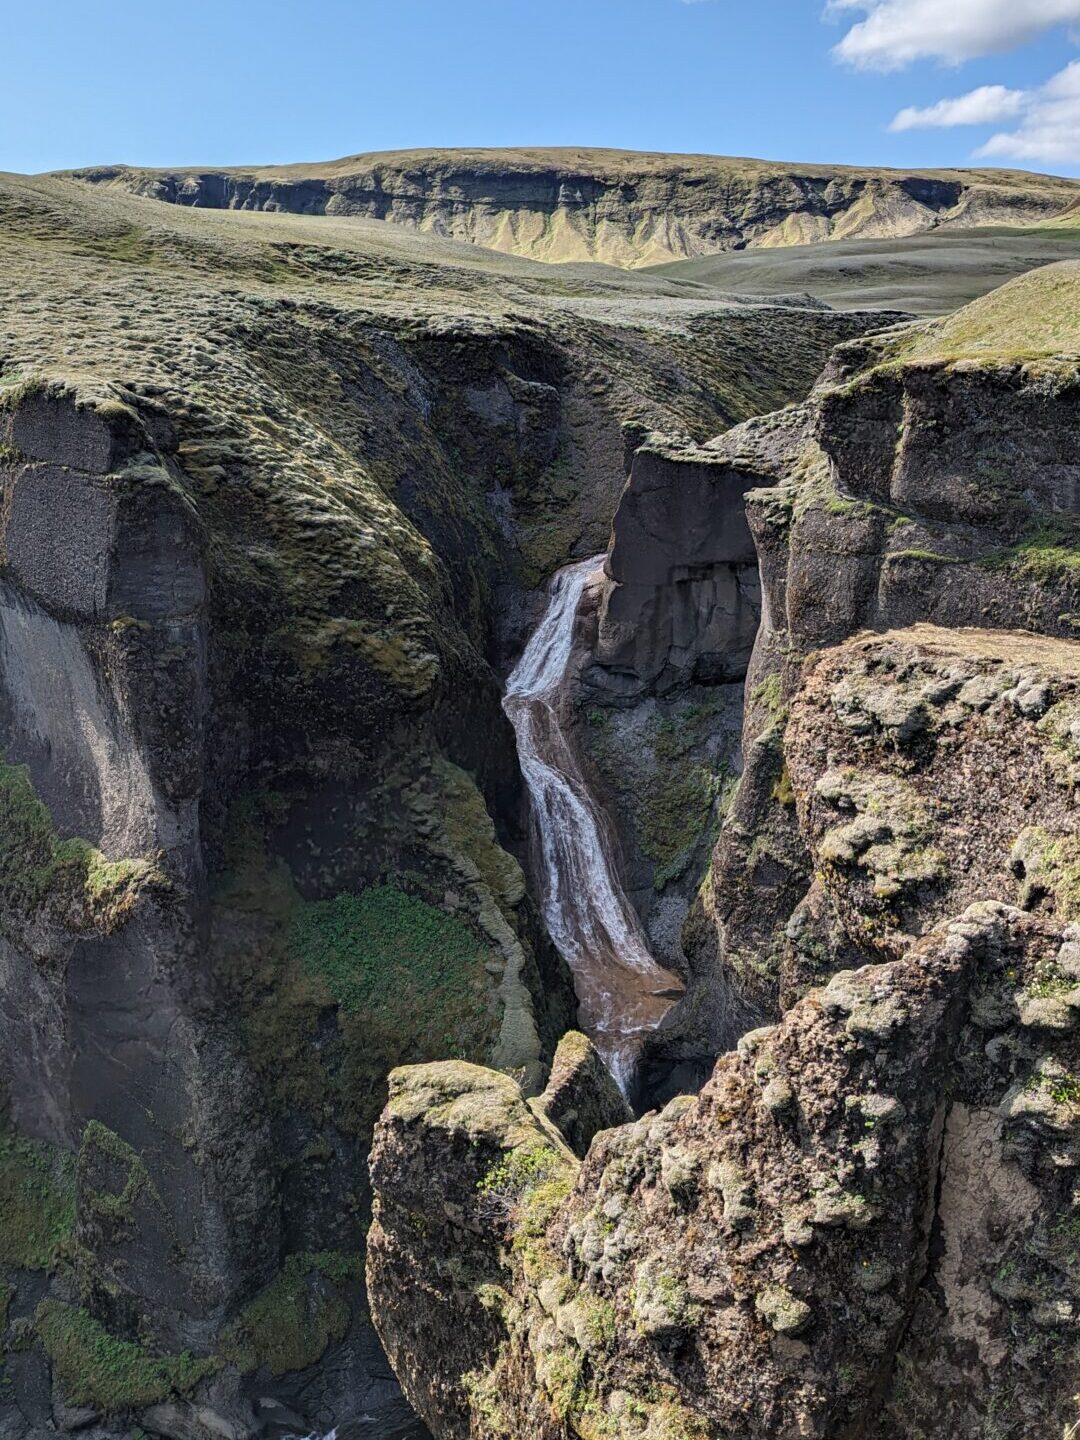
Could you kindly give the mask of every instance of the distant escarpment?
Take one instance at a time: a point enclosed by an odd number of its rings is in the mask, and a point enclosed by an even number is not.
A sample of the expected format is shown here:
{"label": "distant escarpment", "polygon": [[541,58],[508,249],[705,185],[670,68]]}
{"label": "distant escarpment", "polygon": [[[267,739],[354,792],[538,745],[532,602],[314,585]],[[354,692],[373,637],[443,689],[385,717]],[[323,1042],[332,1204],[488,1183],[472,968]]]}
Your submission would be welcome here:
{"label": "distant escarpment", "polygon": [[[568,292],[541,268],[466,251],[446,264],[409,237],[326,234],[316,224],[187,212],[55,181],[0,182],[0,1023],[0,1434],[18,1440],[60,1428],[202,1440],[329,1430],[345,1413],[376,1412],[397,1393],[368,1321],[362,1279],[369,1139],[394,1064],[447,1057],[493,1065],[531,1093],[541,1089],[558,1037],[574,1022],[573,992],[542,926],[523,871],[524,805],[512,734],[500,708],[499,671],[535,612],[538,582],[573,557],[602,549],[633,445],[657,427],[696,436],[803,394],[833,345],[871,322],[812,309],[684,303],[618,275]],[[617,1094],[590,1100],[588,1067],[558,1066],[546,1101],[579,1150],[625,1111]]]}
{"label": "distant escarpment", "polygon": [[1077,181],[1001,170],[908,171],[786,164],[735,158],[571,149],[404,151],[355,156],[328,163],[245,169],[152,170],[113,166],[71,172],[74,178],[180,205],[370,218],[545,261],[598,261],[630,268],[752,246],[781,246],[837,239],[906,236],[941,227],[1025,224],[1053,219],[1077,202]]}

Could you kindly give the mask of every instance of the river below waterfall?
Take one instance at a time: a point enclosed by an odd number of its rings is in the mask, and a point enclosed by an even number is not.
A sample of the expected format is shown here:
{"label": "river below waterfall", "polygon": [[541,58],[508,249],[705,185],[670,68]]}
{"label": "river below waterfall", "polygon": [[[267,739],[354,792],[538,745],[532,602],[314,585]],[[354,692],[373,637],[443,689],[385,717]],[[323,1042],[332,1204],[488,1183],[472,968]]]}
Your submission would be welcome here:
{"label": "river below waterfall", "polygon": [[624,1091],[629,1092],[644,1034],[658,1025],[681,990],[680,982],[654,960],[637,916],[618,882],[609,827],[590,793],[568,737],[569,687],[575,662],[574,627],[585,588],[599,580],[602,555],[564,567],[553,577],[546,611],[509,678],[502,705],[515,730],[520,765],[529,792],[536,831],[536,877],[549,934],[574,976],[582,1028],[591,1036]]}

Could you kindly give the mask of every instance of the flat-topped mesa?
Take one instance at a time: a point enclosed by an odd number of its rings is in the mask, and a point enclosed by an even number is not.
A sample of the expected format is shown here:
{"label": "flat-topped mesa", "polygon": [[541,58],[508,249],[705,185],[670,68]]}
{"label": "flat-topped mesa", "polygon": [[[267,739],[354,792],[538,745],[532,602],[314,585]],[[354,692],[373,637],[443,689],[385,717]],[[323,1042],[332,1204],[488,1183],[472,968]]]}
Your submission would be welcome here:
{"label": "flat-topped mesa", "polygon": [[995,170],[910,171],[788,164],[738,158],[559,148],[541,149],[403,151],[354,156],[323,164],[219,170],[203,169],[150,170],[115,165],[70,172],[73,178],[185,206],[368,217],[540,260],[593,261],[635,267],[752,246],[780,246],[854,237],[905,236],[935,229],[997,224],[1018,225],[1055,218],[1076,202],[1076,182],[1061,178]]}
{"label": "flat-topped mesa", "polygon": [[[746,1033],[699,1094],[595,1137],[580,1168],[526,1119],[530,1113],[503,1078],[471,1070],[446,1094],[430,1068],[400,1072],[375,1142],[379,1240],[368,1272],[373,1315],[402,1374],[422,1376],[422,1413],[438,1439],[610,1440],[853,1435],[984,1440],[991,1415],[1020,1440],[1044,1440],[1075,1422],[1076,1354],[1066,1340],[1080,1300],[1072,1260],[1080,1118],[1080,860],[1076,837],[1080,760],[1080,661],[1075,643],[1017,633],[920,627],[856,638],[815,657],[792,698],[788,745],[800,835],[815,874],[816,924],[793,930],[789,948],[809,963],[829,941],[843,968],[823,966],[777,1024]],[[475,1159],[477,1125],[454,1117],[490,1112],[495,1085],[500,1093],[494,1146]],[[471,1343],[477,1306],[487,1328]]]}

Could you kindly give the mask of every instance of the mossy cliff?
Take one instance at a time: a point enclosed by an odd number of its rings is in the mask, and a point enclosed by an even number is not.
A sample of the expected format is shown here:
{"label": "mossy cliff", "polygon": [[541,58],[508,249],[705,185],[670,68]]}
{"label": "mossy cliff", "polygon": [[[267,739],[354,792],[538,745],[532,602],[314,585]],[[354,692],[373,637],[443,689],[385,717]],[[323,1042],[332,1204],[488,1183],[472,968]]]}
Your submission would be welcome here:
{"label": "mossy cliff", "polygon": [[[487,1071],[426,1066],[397,1072],[372,1153],[378,1227],[368,1262],[373,1316],[406,1389],[437,1437],[711,1440],[784,1434],[1044,1439],[1077,1424],[1077,1355],[1071,1337],[1080,1296],[1074,1175],[1080,1112],[1080,953],[1070,880],[1045,861],[1049,845],[1070,843],[1078,820],[1067,718],[1080,697],[1080,665],[1073,642],[999,632],[917,626],[823,650],[792,697],[786,744],[800,840],[812,860],[817,926],[793,927],[788,954],[797,971],[811,960],[813,939],[829,940],[845,966],[819,970],[778,1023],[745,1033],[699,1094],[596,1136],[579,1167],[535,1121],[517,1089]],[[1032,815],[1046,832],[1017,852]]]}
{"label": "mossy cliff", "polygon": [[939,625],[1017,628],[1058,637],[1076,636],[1080,615],[1075,459],[1080,441],[1076,427],[1079,267],[1068,263],[1031,273],[942,322],[894,330],[838,348],[808,403],[739,425],[704,447],[713,468],[728,466],[743,488],[760,571],[763,621],[749,669],[742,743],[744,773],[715,850],[688,941],[691,964],[703,984],[684,1016],[713,1010],[708,987],[734,985],[737,995],[766,1016],[799,990],[783,968],[791,931],[804,924],[817,901],[803,903],[813,870],[797,825],[784,735],[789,701],[808,656],[865,628],[879,630],[926,621]]}
{"label": "mossy cliff", "polygon": [[[461,245],[321,218],[191,212],[65,180],[4,178],[0,185],[0,1069],[15,1150],[3,1197],[15,1211],[2,1281],[11,1339],[0,1425],[95,1424],[105,1434],[257,1435],[266,1419],[256,1400],[292,1406],[296,1431],[327,1430],[360,1393],[382,1402],[392,1387],[367,1325],[359,1269],[370,1205],[364,1160],[392,1066],[452,1056],[493,1065],[537,1090],[574,1000],[523,879],[523,800],[511,733],[499,707],[499,671],[533,617],[538,582],[572,557],[602,548],[634,442],[656,426],[698,436],[804,393],[832,345],[872,323],[810,307],[688,299],[666,283],[602,272],[570,274]],[[37,1175],[20,1145],[77,1160],[73,1191],[43,1203],[39,1229],[21,1207]]]}

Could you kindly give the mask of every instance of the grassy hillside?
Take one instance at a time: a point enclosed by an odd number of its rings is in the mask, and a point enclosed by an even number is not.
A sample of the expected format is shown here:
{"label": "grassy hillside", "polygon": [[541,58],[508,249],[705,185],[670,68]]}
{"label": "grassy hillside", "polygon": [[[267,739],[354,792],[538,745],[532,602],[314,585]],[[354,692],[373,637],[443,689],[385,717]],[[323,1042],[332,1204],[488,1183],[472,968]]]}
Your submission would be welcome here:
{"label": "grassy hillside", "polygon": [[1074,207],[1071,213],[1045,225],[1026,227],[989,227],[956,231],[939,229],[927,234],[894,239],[846,240],[827,245],[806,245],[766,250],[756,249],[651,267],[650,276],[730,293],[768,295],[804,292],[840,309],[895,308],[932,316],[950,312],[1033,267],[1080,256],[1080,209]]}

